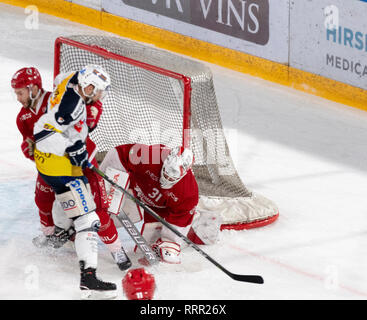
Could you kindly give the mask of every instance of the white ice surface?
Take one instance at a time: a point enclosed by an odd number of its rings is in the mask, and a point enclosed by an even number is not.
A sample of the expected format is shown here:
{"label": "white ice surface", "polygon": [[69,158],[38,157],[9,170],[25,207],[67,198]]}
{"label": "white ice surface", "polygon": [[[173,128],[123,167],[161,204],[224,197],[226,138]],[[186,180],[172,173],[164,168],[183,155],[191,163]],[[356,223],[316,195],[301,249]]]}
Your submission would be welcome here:
{"label": "white ice surface", "polygon": [[[203,249],[231,272],[243,274],[261,274],[266,282],[262,285],[248,284],[234,281],[192,249],[186,249],[182,266],[162,266],[149,272],[153,272],[157,283],[156,299],[233,299],[237,300],[260,299],[367,299],[367,208],[366,201],[367,179],[367,113],[236,72],[211,65],[224,126],[228,132],[228,141],[237,169],[247,187],[271,199],[280,207],[280,218],[273,224],[262,228],[245,231],[222,231],[219,244]],[[39,234],[39,220],[33,198],[36,171],[33,163],[24,158],[20,150],[21,137],[14,122],[20,107],[10,89],[10,79],[14,72],[23,66],[36,66],[42,74],[45,88],[51,89],[53,70],[53,44],[57,36],[73,34],[106,34],[101,31],[57,18],[41,14],[39,28],[35,30],[26,29],[24,24],[27,16],[23,9],[0,4],[0,105],[2,109],[0,134],[0,299],[79,299],[79,273],[77,257],[71,246],[55,251],[38,250],[32,244],[30,239]],[[119,289],[119,299],[124,299],[120,284],[124,273],[118,270],[105,247],[100,243],[98,275],[103,279],[116,282]],[[131,255],[132,243],[123,231],[119,230]]]}

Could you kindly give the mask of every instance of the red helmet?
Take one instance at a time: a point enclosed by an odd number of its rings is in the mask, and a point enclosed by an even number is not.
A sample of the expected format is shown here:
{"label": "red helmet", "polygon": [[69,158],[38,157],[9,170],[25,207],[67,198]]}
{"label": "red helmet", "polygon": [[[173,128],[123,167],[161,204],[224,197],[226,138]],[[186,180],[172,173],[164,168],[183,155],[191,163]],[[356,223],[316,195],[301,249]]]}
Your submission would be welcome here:
{"label": "red helmet", "polygon": [[32,67],[27,67],[19,70],[14,74],[11,81],[11,85],[13,89],[15,89],[27,87],[31,85],[37,85],[39,89],[42,89],[42,81],[41,76],[39,72],[36,68]]}
{"label": "red helmet", "polygon": [[133,269],[128,272],[125,276],[122,281],[122,286],[126,297],[130,300],[152,300],[154,295],[155,287],[155,280],[152,274],[147,273],[144,268],[136,268],[138,269]]}

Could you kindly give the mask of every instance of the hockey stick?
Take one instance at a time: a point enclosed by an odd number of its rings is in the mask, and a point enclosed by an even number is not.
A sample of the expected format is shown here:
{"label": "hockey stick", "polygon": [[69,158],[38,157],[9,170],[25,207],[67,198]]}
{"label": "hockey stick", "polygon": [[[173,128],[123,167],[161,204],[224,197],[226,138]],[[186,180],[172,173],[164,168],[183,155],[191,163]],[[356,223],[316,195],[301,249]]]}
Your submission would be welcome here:
{"label": "hockey stick", "polygon": [[217,267],[225,273],[234,280],[244,282],[263,284],[264,282],[263,278],[258,275],[247,275],[235,274],[229,271],[216,261],[207,254],[195,244],[190,240],[169,224],[146,205],[141,201],[132,195],[122,187],[113,181],[105,174],[100,170],[89,163],[89,168],[95,172],[112,185],[121,191],[126,195],[134,202],[145,210],[149,214],[168,228],[184,241]]}
{"label": "hockey stick", "polygon": [[155,253],[147,243],[135,226],[123,210],[121,208],[119,215],[116,215],[116,217],[120,222],[129,234],[139,248],[143,253],[150,265],[154,265],[158,263],[159,263],[159,259]]}

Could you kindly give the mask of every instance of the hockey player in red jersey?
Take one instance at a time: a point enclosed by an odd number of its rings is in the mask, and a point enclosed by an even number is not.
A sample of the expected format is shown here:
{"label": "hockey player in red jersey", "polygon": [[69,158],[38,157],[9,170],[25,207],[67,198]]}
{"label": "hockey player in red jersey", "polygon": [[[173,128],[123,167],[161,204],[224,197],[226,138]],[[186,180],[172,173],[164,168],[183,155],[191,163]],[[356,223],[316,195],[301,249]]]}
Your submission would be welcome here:
{"label": "hockey player in red jersey", "polygon": [[[51,93],[44,90],[42,84],[42,80],[39,71],[33,67],[19,69],[15,74],[10,82],[18,101],[22,106],[16,120],[17,126],[23,138],[21,145],[21,149],[25,157],[34,161],[34,140],[33,131],[34,125],[38,120],[47,110],[48,101]],[[54,190],[49,186],[38,173],[36,182],[35,195],[35,202],[39,211],[42,235],[35,238],[33,242],[36,246],[50,246],[57,248],[63,245],[74,233],[74,228],[70,226],[66,229],[56,226],[53,219],[52,210],[57,210],[57,207],[53,207],[55,198]],[[121,270],[127,269],[131,264],[123,249],[114,223],[110,218],[107,212],[108,203],[107,202],[106,193],[103,180],[91,170],[86,167],[83,174],[88,178],[97,208],[96,212],[100,218],[101,224],[98,234],[101,239],[110,251],[115,261]],[[90,132],[96,128],[103,109],[101,101],[98,101],[87,105],[87,124]],[[96,150],[96,146],[93,141],[87,138],[86,144],[88,152],[90,156],[90,160],[95,166],[99,166],[94,158]]]}
{"label": "hockey player in red jersey", "polygon": [[[19,130],[23,138],[21,145],[21,149],[25,157],[34,161],[34,145],[33,128],[36,121],[46,112],[48,99],[51,93],[44,90],[42,86],[42,80],[40,74],[36,68],[30,67],[18,70],[12,77],[11,84],[18,102],[23,106],[17,116],[16,123]],[[51,238],[55,233],[55,228],[52,216],[52,207],[55,197],[52,189],[44,181],[39,175],[37,177],[35,193],[35,201],[38,208],[42,232],[47,237]]]}
{"label": "hockey player in red jersey", "polygon": [[[108,152],[99,168],[111,177],[117,177],[120,172],[127,178],[121,183],[132,192],[140,200],[149,206],[160,216],[184,235],[189,237],[193,241],[200,244],[204,243],[198,236],[192,226],[199,198],[198,185],[191,169],[193,162],[193,155],[190,149],[179,147],[170,149],[160,144],[155,145],[128,144],[115,147]],[[163,262],[174,263],[180,263],[180,254],[183,241],[167,227],[156,222],[149,214],[145,213],[142,234],[158,254]],[[120,206],[130,217],[132,221],[138,221],[141,214],[141,209],[122,197]],[[213,223],[212,233],[217,234],[220,228]],[[208,236],[208,228],[203,232]],[[114,190],[114,196],[118,190]],[[208,215],[204,215],[208,220]]]}

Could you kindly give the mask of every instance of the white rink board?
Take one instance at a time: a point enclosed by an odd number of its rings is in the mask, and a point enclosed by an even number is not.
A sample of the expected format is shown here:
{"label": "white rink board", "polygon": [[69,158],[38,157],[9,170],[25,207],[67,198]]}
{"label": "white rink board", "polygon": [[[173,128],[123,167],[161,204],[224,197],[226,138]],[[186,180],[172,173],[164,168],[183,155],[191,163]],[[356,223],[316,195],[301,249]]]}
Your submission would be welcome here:
{"label": "white rink board", "polygon": [[66,1],[74,3],[80,5],[97,10],[101,11],[101,0],[66,0]]}
{"label": "white rink board", "polygon": [[367,3],[359,1],[332,0],[332,2],[328,0],[298,0],[292,2],[291,6],[290,23],[291,27],[290,42],[290,66],[296,68],[352,85],[363,89],[367,89],[367,22],[366,18],[367,8]]}
{"label": "white rink board", "polygon": [[[213,0],[209,1],[201,0],[174,0],[170,1],[162,0],[152,1],[136,0],[102,0],[102,7],[104,11],[126,18],[208,42],[280,63],[288,63],[289,0],[280,0],[274,1],[264,0],[242,1],[243,7],[236,0]],[[247,34],[249,41],[244,40]]]}

